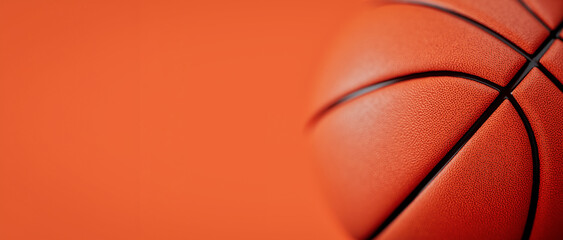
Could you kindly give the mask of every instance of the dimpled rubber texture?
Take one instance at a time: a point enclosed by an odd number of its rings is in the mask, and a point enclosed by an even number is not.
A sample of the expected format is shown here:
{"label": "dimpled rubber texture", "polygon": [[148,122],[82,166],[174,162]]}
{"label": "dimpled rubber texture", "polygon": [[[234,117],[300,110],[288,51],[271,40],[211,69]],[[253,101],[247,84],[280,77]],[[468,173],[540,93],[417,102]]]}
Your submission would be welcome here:
{"label": "dimpled rubber texture", "polygon": [[335,213],[352,237],[362,239],[563,239],[563,83],[563,43],[560,39],[563,19],[563,1],[537,0],[460,0],[423,0],[419,1],[391,1],[371,7],[357,17],[337,40],[326,59],[313,101],[314,112],[307,127],[322,167],[322,173],[328,195]]}

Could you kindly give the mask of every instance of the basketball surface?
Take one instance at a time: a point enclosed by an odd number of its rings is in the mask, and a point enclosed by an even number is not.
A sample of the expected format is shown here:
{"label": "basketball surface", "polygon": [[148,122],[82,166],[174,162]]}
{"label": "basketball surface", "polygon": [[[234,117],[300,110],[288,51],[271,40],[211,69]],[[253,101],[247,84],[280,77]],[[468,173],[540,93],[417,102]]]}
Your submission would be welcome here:
{"label": "basketball surface", "polygon": [[333,210],[353,238],[364,239],[563,239],[563,43],[561,35],[563,16],[563,1],[557,0],[427,0],[398,2],[392,1],[371,6],[351,23],[336,41],[324,66],[313,104],[316,110],[308,128],[323,169],[323,175]]}

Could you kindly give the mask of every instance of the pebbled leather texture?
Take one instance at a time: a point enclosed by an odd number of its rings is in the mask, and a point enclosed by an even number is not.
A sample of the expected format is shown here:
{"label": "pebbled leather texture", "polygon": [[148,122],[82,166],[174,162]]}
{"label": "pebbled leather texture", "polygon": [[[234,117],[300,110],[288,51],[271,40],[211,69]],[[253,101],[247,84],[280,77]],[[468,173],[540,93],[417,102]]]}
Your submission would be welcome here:
{"label": "pebbled leather texture", "polygon": [[557,0],[522,0],[533,12],[537,14],[537,16],[551,28],[554,29],[563,19],[563,1]]}
{"label": "pebbled leather texture", "polygon": [[327,195],[334,212],[353,238],[364,239],[563,239],[563,81],[563,42],[556,38],[563,27],[563,1],[513,0],[488,1],[484,0],[423,0],[419,1],[388,1],[368,8],[350,23],[331,48],[317,84],[309,133],[321,166]]}
{"label": "pebbled leather texture", "polygon": [[442,172],[400,216],[381,234],[381,239],[439,239],[445,236],[450,239],[517,239],[521,237],[526,220],[530,198],[532,178],[532,158],[530,145],[525,128],[515,110],[506,99],[499,108],[487,121]]}
{"label": "pebbled leather texture", "polygon": [[556,40],[553,44],[551,48],[548,50],[540,61],[559,81],[563,81],[563,41],[559,40]]}
{"label": "pebbled leather texture", "polygon": [[507,38],[522,48],[527,52],[531,54],[535,49],[539,47],[541,43],[548,35],[549,31],[542,27],[541,23],[535,20],[533,16],[528,13],[517,0],[424,0],[419,0],[422,2],[436,5],[448,8],[454,10],[474,19],[479,22],[489,27]]}
{"label": "pebbled leather texture", "polygon": [[432,168],[455,143],[485,109],[495,97],[495,91],[478,83],[458,78],[441,77],[407,81],[372,93],[352,101],[348,104],[336,109],[319,121],[313,133],[314,140],[319,156],[324,162],[326,178],[332,188],[328,189],[336,207],[335,211],[356,237],[365,236],[373,228],[380,224],[384,219]]}
{"label": "pebbled leather texture", "polygon": [[530,121],[538,142],[538,146],[540,162],[540,188],[537,212],[533,231],[530,239],[561,239],[563,236],[563,229],[561,225],[563,222],[563,116],[562,112],[563,106],[563,95],[538,69],[533,69],[523,82],[516,88],[513,94],[520,103],[527,116],[529,116]]}
{"label": "pebbled leather texture", "polygon": [[505,85],[516,72],[525,62],[524,58],[500,41],[482,31],[482,30],[446,13],[424,7],[402,4],[394,4],[368,10],[359,16],[336,42],[327,59],[320,76],[321,82],[317,86],[317,90],[313,106],[317,109],[353,90],[361,86],[413,73],[436,70],[447,70],[464,72],[488,79],[500,85]]}

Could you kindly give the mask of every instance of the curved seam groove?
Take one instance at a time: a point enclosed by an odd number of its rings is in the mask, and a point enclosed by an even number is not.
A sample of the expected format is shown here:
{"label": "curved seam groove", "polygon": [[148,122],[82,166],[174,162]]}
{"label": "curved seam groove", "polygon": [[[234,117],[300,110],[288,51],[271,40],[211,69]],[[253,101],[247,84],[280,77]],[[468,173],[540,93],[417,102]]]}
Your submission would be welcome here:
{"label": "curved seam groove", "polygon": [[522,237],[523,240],[529,239],[532,231],[536,213],[539,193],[540,171],[540,165],[539,158],[538,147],[534,132],[530,123],[525,113],[517,101],[512,95],[508,95],[509,100],[517,112],[523,123],[525,127],[529,140],[531,148],[532,156],[532,188],[530,201],[528,213],[526,222],[524,230]]}
{"label": "curved seam groove", "polygon": [[558,79],[548,70],[543,65],[538,63],[537,68],[553,83],[563,94],[563,84],[561,83],[559,79]]}
{"label": "curved seam groove", "polygon": [[416,187],[411,192],[377,228],[367,239],[374,239],[404,211],[416,198],[432,181],[447,165],[488,119],[498,108],[507,97],[500,93],[475,122],[458,141],[434,167]]}
{"label": "curved seam groove", "polygon": [[543,26],[549,31],[553,30],[552,29],[551,30],[544,21],[533,11],[532,10],[523,0],[518,0],[518,1],[523,8],[529,13]]}
{"label": "curved seam groove", "polygon": [[[488,33],[516,51],[522,56],[526,58],[527,61],[522,68],[526,68],[524,76],[519,73],[515,74],[522,77],[512,85],[511,90],[515,88],[523,78],[533,67],[538,66],[559,89],[563,92],[563,86],[559,81],[555,81],[554,78],[556,79],[549,71],[539,64],[539,61],[555,40],[563,28],[563,22],[559,24],[557,28],[551,31],[549,36],[533,54],[529,54],[508,39],[484,25],[466,16],[449,9],[434,5],[415,1],[402,1],[397,3],[417,5],[445,12],[455,16],[479,28]],[[416,74],[409,75],[388,80],[379,83],[366,86],[344,96],[325,107],[312,117],[310,121],[306,125],[305,131],[311,129],[320,118],[330,110],[344,102],[355,98],[368,92],[405,80],[410,76],[413,78],[418,78],[411,76]],[[460,77],[476,81],[484,84],[498,91],[504,90],[504,88],[485,79],[472,75],[460,72],[446,71],[433,71],[436,73],[443,72],[441,73],[449,72],[469,76],[469,77],[460,76]],[[419,74],[431,73],[429,72],[418,73]],[[508,83],[507,87],[511,85]]]}
{"label": "curved seam groove", "polygon": [[353,91],[347,94],[323,108],[310,120],[305,130],[309,130],[330,110],[346,102],[387,86],[403,81],[428,77],[452,76],[458,78],[463,78],[476,81],[500,92],[495,99],[456,143],[425,177],[393,211],[370,235],[368,239],[376,238],[387,226],[391,224],[430,183],[464,146],[505,100],[509,100],[517,111],[526,128],[531,143],[533,159],[533,173],[532,196],[522,239],[529,239],[534,221],[539,190],[539,157],[535,137],[529,122],[520,106],[510,92],[515,89],[523,79],[533,68],[538,67],[563,93],[563,86],[539,61],[555,40],[563,28],[563,22],[559,24],[557,28],[550,32],[550,35],[533,54],[529,54],[508,39],[484,25],[470,18],[452,10],[430,4],[413,1],[407,2],[403,1],[399,3],[413,4],[438,10],[451,14],[483,30],[499,40],[514,50],[526,59],[526,63],[522,66],[505,87],[495,84],[490,81],[467,73],[448,71],[432,71],[412,74],[368,85]]}
{"label": "curved seam groove", "polygon": [[355,90],[339,98],[335,101],[323,108],[316,114],[311,119],[307,125],[306,130],[313,128],[318,121],[332,109],[344,103],[379,89],[401,82],[409,80],[431,77],[453,77],[459,79],[467,79],[484,85],[500,92],[502,88],[500,85],[486,79],[473,75],[461,72],[451,71],[429,71],[427,72],[415,73],[386,80],[368,85]]}
{"label": "curved seam groove", "polygon": [[558,35],[560,35],[560,34],[563,30],[563,20],[558,26],[557,28],[552,31],[553,35],[556,37],[554,38],[562,39],[562,37]]}
{"label": "curved seam groove", "polygon": [[563,29],[563,20],[550,34],[551,37],[546,40],[542,45],[545,45],[537,55],[533,57],[536,67],[555,85],[563,94],[563,86],[562,82],[553,75],[540,61],[544,54],[548,51],[551,46],[557,39],[561,40],[560,36],[559,35]]}
{"label": "curved seam groove", "polygon": [[502,35],[481,23],[469,17],[450,9],[446,8],[436,5],[428,3],[415,1],[401,1],[400,3],[410,4],[417,5],[433,9],[447,13],[463,20],[477,27],[491,35],[499,40],[527,59],[531,61],[531,56],[525,51],[517,45]]}
{"label": "curved seam groove", "polygon": [[383,231],[420,193],[449,162],[473,135],[484,123],[500,105],[503,101],[511,96],[511,91],[516,88],[519,84],[537,64],[533,59],[536,58],[540,58],[541,56],[550,45],[549,38],[542,45],[544,47],[537,50],[533,55],[534,57],[532,60],[527,60],[525,64],[521,67],[511,80],[505,87],[501,87],[501,90],[498,96],[472,126],[445,156],[416,187],[391,214],[369,237],[369,239],[373,239]]}

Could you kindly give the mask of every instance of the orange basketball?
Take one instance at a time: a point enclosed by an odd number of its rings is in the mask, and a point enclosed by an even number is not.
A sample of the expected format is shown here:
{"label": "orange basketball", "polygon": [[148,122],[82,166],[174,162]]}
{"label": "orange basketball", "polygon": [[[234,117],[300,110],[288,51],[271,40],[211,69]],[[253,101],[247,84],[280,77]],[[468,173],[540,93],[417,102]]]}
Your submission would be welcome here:
{"label": "orange basketball", "polygon": [[313,103],[316,110],[308,127],[321,163],[329,197],[335,213],[353,238],[368,239],[563,239],[563,44],[561,33],[563,26],[563,0],[425,0],[421,1],[393,1],[371,6],[345,29],[330,52],[322,72]]}

